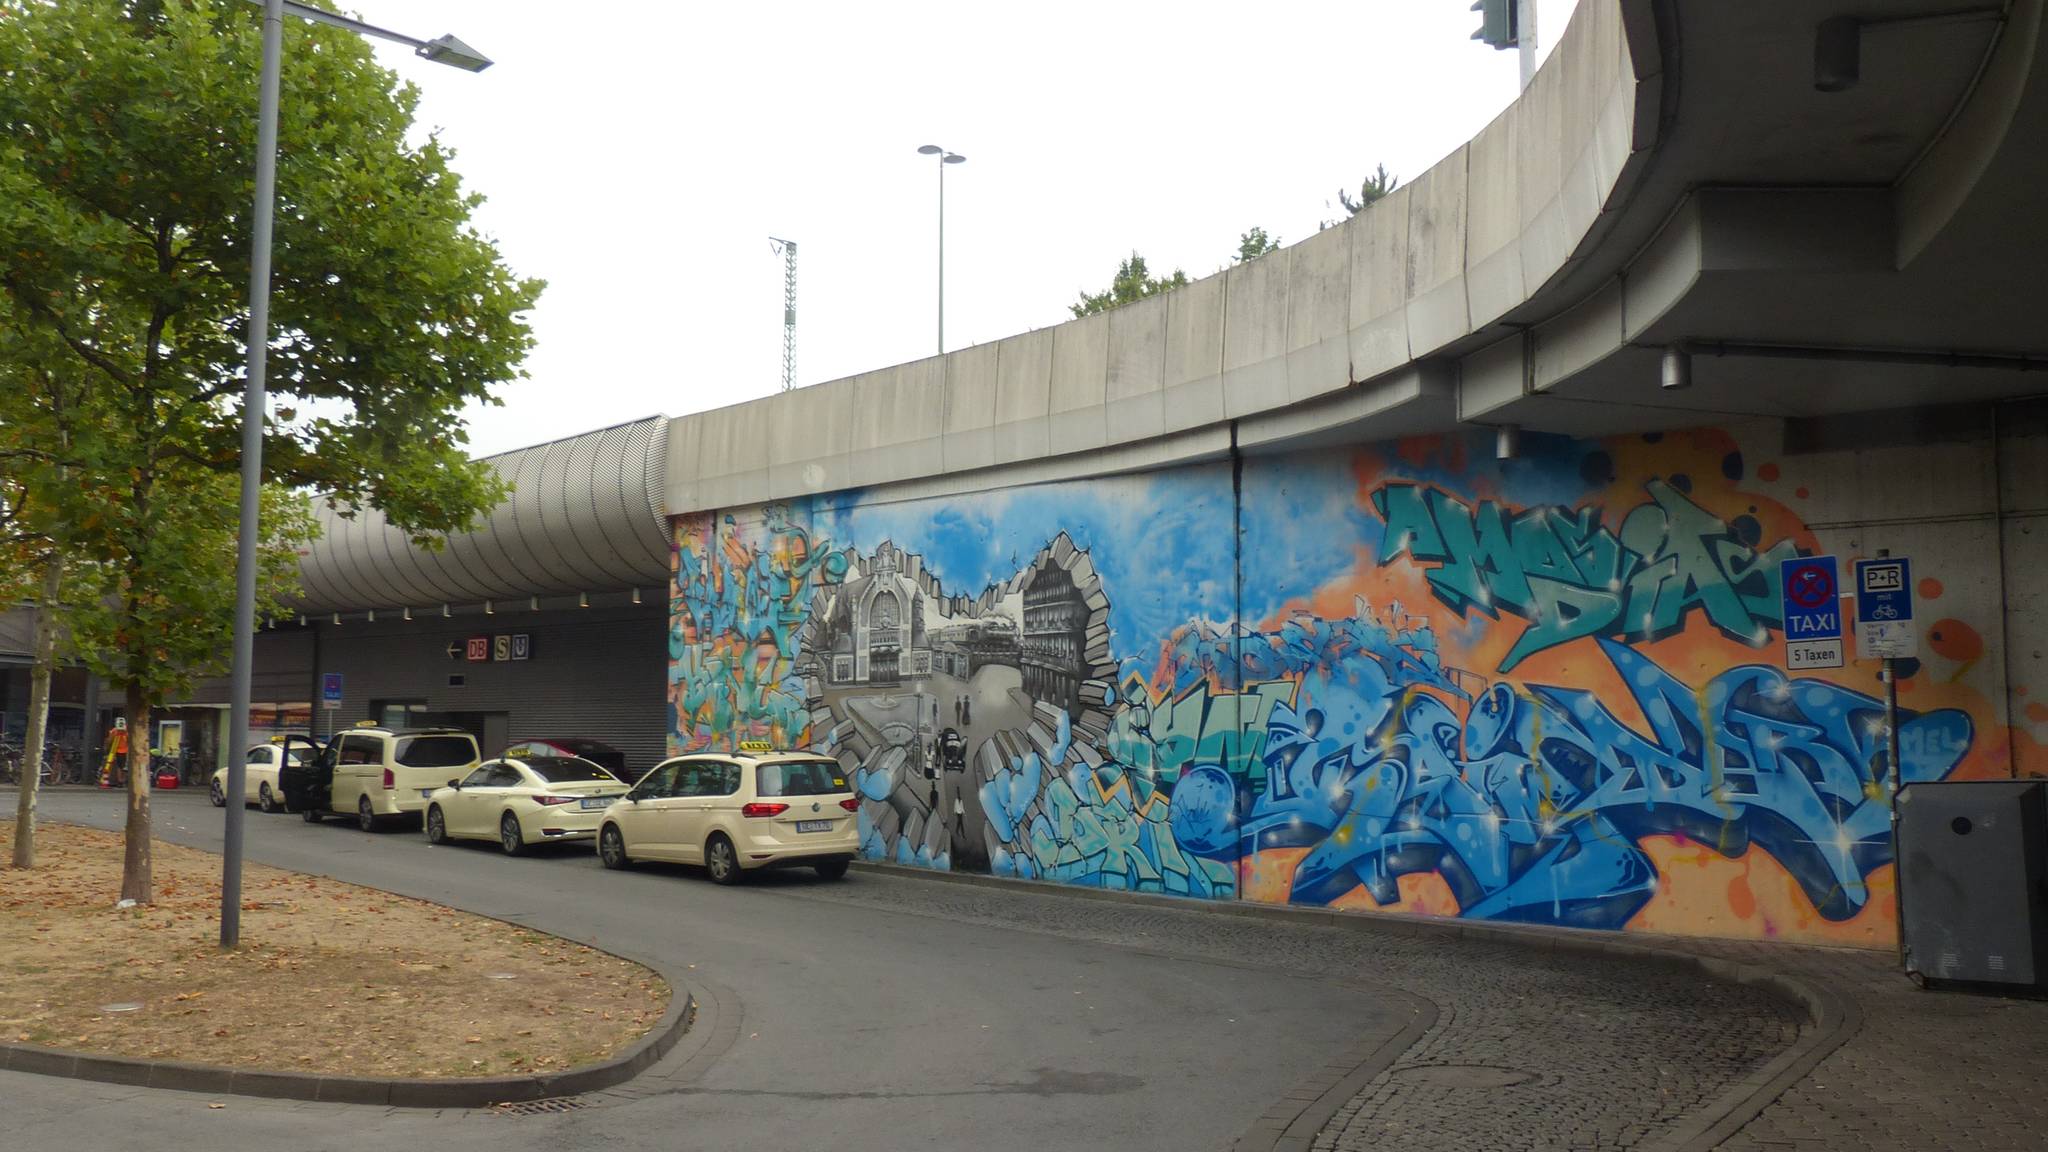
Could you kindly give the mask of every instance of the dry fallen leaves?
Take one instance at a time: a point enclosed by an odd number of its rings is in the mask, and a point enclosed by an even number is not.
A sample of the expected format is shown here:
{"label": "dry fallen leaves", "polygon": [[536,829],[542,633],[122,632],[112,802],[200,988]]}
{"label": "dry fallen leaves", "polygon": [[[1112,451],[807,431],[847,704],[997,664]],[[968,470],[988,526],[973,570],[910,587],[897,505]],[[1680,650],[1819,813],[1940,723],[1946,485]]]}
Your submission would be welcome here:
{"label": "dry fallen leaves", "polygon": [[[351,886],[250,866],[244,882],[260,912],[244,918],[244,947],[225,956],[212,948],[210,925],[219,901],[219,858],[169,844],[156,845],[157,903],[115,914],[108,911],[120,879],[120,834],[52,824],[40,839],[38,870],[10,877],[0,909],[0,972],[33,965],[45,979],[0,982],[0,1034],[108,1053],[370,1075],[489,1075],[518,1068],[555,1068],[602,1058],[631,1042],[666,1011],[668,992],[643,969],[592,949],[417,901],[396,899]],[[144,1003],[141,1013],[101,1014],[97,1006],[122,1002]],[[478,972],[518,971],[516,981],[484,981]],[[11,825],[0,825],[0,854],[11,849]],[[470,1023],[445,1020],[449,1004],[459,1005]]]}

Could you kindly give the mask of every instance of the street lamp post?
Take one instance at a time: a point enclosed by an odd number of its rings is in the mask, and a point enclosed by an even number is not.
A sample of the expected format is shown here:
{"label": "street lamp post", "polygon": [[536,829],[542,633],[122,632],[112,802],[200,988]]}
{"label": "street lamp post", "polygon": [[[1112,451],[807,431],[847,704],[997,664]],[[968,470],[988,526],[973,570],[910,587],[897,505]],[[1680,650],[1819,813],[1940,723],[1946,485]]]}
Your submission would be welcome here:
{"label": "street lamp post", "polygon": [[946,165],[964,163],[966,158],[962,155],[949,151],[938,145],[928,144],[917,148],[920,154],[938,157],[939,193],[938,214],[938,351],[942,356],[944,352],[943,322],[944,296],[944,175]]}
{"label": "street lamp post", "polygon": [[290,0],[250,0],[263,6],[263,54],[260,82],[256,190],[253,208],[247,367],[242,420],[241,477],[228,765],[220,939],[223,949],[238,946],[246,763],[253,656],[254,607],[259,525],[271,252],[272,245],[283,18],[285,14],[408,45],[424,58],[471,71],[481,71],[493,62],[451,35],[423,41]]}

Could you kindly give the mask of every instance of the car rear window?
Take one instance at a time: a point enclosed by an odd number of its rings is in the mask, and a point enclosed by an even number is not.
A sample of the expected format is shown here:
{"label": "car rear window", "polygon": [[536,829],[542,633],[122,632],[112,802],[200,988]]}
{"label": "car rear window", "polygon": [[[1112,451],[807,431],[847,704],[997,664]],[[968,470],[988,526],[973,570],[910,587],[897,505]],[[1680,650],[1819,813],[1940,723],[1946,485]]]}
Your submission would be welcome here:
{"label": "car rear window", "polygon": [[759,765],[757,769],[758,795],[765,797],[808,796],[834,794],[847,791],[848,785],[844,772],[836,761],[822,759],[814,761],[794,761]]}
{"label": "car rear window", "polygon": [[466,736],[447,735],[407,737],[397,739],[394,759],[397,764],[408,767],[427,768],[453,767],[466,765],[478,759],[474,743]]}
{"label": "car rear window", "polygon": [[617,778],[600,766],[587,760],[569,757],[528,757],[523,760],[524,764],[548,783],[568,783],[593,781],[616,782]]}

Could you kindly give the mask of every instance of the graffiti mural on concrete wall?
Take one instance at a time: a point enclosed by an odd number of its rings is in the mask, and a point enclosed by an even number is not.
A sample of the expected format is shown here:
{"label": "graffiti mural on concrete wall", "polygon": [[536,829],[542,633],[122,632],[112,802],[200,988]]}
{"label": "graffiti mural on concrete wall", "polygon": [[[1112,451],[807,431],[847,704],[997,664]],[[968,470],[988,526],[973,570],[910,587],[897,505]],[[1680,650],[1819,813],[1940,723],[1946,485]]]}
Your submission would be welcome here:
{"label": "graffiti mural on concrete wall", "polygon": [[[742,738],[815,748],[841,758],[859,791],[863,852],[880,860],[1114,888],[1583,926],[1873,939],[1888,931],[1890,854],[1882,704],[1867,671],[1792,677],[1780,666],[1778,562],[1815,548],[1792,511],[1744,489],[1739,454],[1725,433],[1697,433],[1680,442],[1544,442],[1526,459],[1498,465],[1454,439],[1282,462],[1247,461],[1237,486],[1223,466],[891,505],[852,496],[679,519],[671,641],[675,752],[727,748]],[[1901,718],[1904,777],[1935,780],[1958,770],[1985,720],[1953,691]]]}

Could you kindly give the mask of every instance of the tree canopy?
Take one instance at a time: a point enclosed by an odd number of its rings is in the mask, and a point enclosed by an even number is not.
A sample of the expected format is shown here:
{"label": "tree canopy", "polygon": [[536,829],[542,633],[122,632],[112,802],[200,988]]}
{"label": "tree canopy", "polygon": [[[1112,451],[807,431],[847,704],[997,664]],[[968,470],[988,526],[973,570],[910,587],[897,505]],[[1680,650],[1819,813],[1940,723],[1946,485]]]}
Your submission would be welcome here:
{"label": "tree canopy", "polygon": [[[16,534],[59,541],[91,580],[65,603],[81,657],[126,686],[131,725],[145,728],[151,706],[222,664],[231,617],[254,186],[261,9],[238,0],[0,0],[0,358],[12,387],[0,395],[0,464]],[[267,385],[274,401],[264,444],[266,586],[273,597],[289,584],[294,549],[311,531],[305,491],[324,492],[346,511],[374,506],[423,541],[462,527],[505,494],[493,472],[466,457],[460,410],[515,377],[533,338],[525,318],[542,284],[515,276],[469,220],[481,197],[463,190],[438,139],[410,140],[418,92],[379,66],[356,34],[290,19],[284,33]],[[146,778],[130,799],[128,896],[148,900]],[[138,827],[145,853],[135,876]]]}
{"label": "tree canopy", "polygon": [[1076,318],[1085,317],[1186,285],[1189,281],[1182,270],[1176,269],[1167,277],[1153,276],[1143,256],[1134,250],[1129,257],[1121,262],[1109,287],[1099,293],[1082,292],[1078,301],[1068,307]]}
{"label": "tree canopy", "polygon": [[1279,248],[1280,244],[1278,239],[1269,237],[1263,227],[1254,226],[1241,235],[1235,262],[1241,263],[1256,259]]}
{"label": "tree canopy", "polygon": [[1349,215],[1355,215],[1390,194],[1399,185],[1399,178],[1389,174],[1383,164],[1379,164],[1372,175],[1367,177],[1361,184],[1355,200],[1347,189],[1339,189],[1338,194],[1339,201]]}

